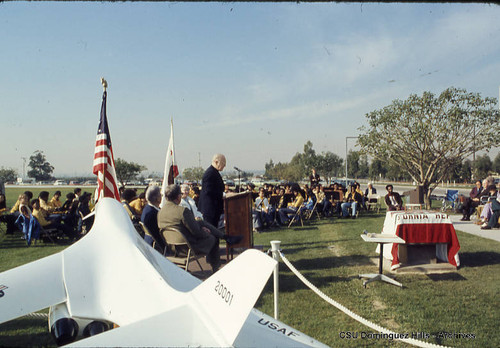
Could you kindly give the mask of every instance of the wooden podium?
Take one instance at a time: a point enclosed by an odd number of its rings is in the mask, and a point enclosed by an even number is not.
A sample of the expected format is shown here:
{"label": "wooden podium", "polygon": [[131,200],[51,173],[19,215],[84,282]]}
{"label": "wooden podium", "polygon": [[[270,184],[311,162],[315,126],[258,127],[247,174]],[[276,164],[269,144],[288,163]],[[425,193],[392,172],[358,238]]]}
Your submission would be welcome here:
{"label": "wooden podium", "polygon": [[229,253],[233,259],[233,248],[253,248],[252,207],[252,194],[248,192],[234,194],[228,195],[224,198],[225,234],[232,236],[241,235],[243,238],[241,242],[230,246],[226,243],[226,255],[229,261]]}

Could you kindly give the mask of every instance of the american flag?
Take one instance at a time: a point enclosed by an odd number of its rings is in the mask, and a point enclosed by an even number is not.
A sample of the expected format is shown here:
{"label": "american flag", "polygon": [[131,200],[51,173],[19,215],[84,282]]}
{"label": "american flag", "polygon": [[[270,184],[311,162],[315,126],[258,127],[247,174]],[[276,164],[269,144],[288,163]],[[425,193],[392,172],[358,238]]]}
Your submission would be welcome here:
{"label": "american flag", "polygon": [[104,90],[100,116],[100,121],[97,133],[93,165],[93,174],[97,175],[97,184],[98,182],[96,201],[97,201],[102,197],[109,197],[114,198],[120,201],[120,197],[118,189],[115,169],[113,152],[111,142],[106,113],[106,102],[107,92]]}

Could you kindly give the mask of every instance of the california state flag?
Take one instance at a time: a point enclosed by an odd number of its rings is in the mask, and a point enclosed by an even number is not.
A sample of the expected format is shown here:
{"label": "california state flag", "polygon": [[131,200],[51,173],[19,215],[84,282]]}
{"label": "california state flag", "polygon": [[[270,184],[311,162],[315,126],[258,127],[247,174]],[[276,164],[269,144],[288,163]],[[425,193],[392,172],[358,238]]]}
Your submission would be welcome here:
{"label": "california state flag", "polygon": [[163,181],[162,188],[162,199],[161,206],[163,206],[165,200],[164,193],[167,186],[174,183],[174,178],[178,176],[179,174],[178,168],[175,162],[174,140],[173,129],[173,121],[171,118],[171,133],[168,147],[167,151],[165,164]]}

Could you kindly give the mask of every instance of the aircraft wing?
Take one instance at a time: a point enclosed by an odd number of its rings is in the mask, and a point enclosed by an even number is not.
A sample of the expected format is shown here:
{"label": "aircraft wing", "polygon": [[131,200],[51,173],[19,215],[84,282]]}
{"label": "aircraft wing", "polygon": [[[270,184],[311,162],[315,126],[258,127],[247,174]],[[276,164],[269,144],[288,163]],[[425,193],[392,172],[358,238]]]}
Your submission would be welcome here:
{"label": "aircraft wing", "polygon": [[58,253],[33,262],[32,262],[10,270],[0,273],[0,323],[8,321],[25,315],[66,301],[67,297],[63,277],[63,262],[62,253]]}

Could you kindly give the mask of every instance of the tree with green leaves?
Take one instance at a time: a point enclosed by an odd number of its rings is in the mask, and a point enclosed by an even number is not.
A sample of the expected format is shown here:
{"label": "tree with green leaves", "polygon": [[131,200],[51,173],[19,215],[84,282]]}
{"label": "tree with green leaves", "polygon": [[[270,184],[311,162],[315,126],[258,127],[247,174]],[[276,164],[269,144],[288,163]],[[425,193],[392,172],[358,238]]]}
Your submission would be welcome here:
{"label": "tree with green leaves", "polygon": [[148,169],[143,165],[132,162],[128,162],[118,157],[115,161],[115,168],[116,174],[118,181],[122,184],[120,185],[124,187],[127,181],[135,180],[139,174],[143,171]]}
{"label": "tree with green leaves", "polygon": [[43,151],[37,150],[30,156],[28,165],[31,169],[28,172],[28,177],[34,178],[37,181],[42,181],[51,180],[54,167],[47,161]]}
{"label": "tree with green leaves", "polygon": [[0,170],[0,182],[6,183],[7,182],[15,182],[17,178],[17,172],[15,169],[11,168],[7,168],[1,167]]}
{"label": "tree with green leaves", "polygon": [[462,162],[459,172],[460,181],[463,182],[467,183],[471,182],[472,176],[472,162],[468,159],[467,159]]}
{"label": "tree with green leaves", "polygon": [[204,173],[204,169],[201,167],[190,167],[183,170],[183,178],[189,181],[201,181]]}
{"label": "tree with green leaves", "polygon": [[343,159],[337,155],[329,151],[323,153],[317,156],[317,161],[315,167],[317,171],[325,180],[326,184],[329,184],[329,179],[334,176],[338,176],[342,171]]}
{"label": "tree with green leaves", "polygon": [[498,174],[500,174],[500,151],[496,156],[493,161],[492,169]]}
{"label": "tree with green leaves", "polygon": [[385,178],[388,170],[386,163],[379,159],[376,158],[371,161],[369,169],[369,177],[371,180],[375,180],[383,178]]}
{"label": "tree with green leaves", "polygon": [[475,161],[474,163],[474,167],[473,169],[475,178],[479,179],[481,180],[485,178],[489,175],[493,168],[493,164],[490,158],[487,154],[485,154],[481,156],[477,156]]}
{"label": "tree with green leaves", "polygon": [[496,98],[483,98],[477,93],[469,93],[465,90],[451,87],[447,89],[437,96],[430,92],[425,92],[420,96],[413,94],[403,101],[395,99],[391,105],[371,112],[366,115],[368,125],[359,129],[361,133],[358,140],[363,152],[374,158],[387,161],[395,165],[407,174],[423,188],[426,207],[430,209],[430,193],[447,175],[451,167],[476,151],[484,150],[499,146],[500,142],[500,127],[498,121],[500,117]]}
{"label": "tree with green leaves", "polygon": [[352,178],[356,178],[358,177],[359,169],[360,169],[359,164],[360,156],[360,152],[358,151],[349,150],[348,154],[347,155],[347,173],[348,177]]}

